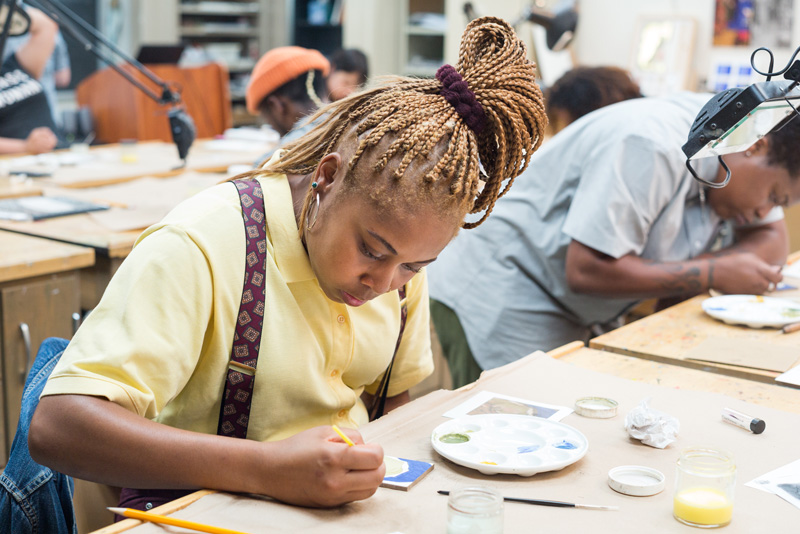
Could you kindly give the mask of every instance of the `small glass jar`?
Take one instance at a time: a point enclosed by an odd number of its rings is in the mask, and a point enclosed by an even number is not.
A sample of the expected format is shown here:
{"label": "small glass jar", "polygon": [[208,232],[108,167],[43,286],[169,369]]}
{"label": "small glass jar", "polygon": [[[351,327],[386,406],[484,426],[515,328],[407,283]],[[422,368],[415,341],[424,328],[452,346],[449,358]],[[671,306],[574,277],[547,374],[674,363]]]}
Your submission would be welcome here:
{"label": "small glass jar", "polygon": [[503,513],[503,496],[492,488],[481,486],[471,486],[452,491],[449,496],[448,507],[447,534],[502,534],[504,518]]}
{"label": "small glass jar", "polygon": [[736,469],[732,456],[728,452],[703,448],[689,448],[682,451],[677,463],[677,472],[673,505],[673,515],[679,521],[688,525],[703,528],[712,528],[724,526],[730,523],[732,517]]}
{"label": "small glass jar", "polygon": [[138,147],[136,139],[121,139],[119,144],[120,148],[120,154],[121,162],[129,164],[138,162]]}

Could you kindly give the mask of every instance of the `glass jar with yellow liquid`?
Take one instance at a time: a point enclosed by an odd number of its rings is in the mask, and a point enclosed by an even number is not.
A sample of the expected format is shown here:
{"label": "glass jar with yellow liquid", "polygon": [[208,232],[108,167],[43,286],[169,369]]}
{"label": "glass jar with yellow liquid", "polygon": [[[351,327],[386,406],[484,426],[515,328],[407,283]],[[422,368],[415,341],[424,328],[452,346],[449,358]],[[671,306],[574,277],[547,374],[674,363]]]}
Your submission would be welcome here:
{"label": "glass jar with yellow liquid", "polygon": [[712,528],[724,526],[730,523],[732,517],[736,468],[732,457],[728,452],[704,448],[689,448],[682,451],[677,463],[677,472],[675,488],[673,515],[679,521],[688,525],[703,528]]}

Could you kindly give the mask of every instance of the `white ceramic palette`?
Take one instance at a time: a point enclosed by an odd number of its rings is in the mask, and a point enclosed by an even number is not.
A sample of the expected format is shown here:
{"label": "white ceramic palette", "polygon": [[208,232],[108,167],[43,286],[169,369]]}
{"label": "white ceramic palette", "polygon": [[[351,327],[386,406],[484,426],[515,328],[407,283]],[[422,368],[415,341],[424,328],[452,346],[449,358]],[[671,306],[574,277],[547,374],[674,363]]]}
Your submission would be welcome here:
{"label": "white ceramic palette", "polygon": [[784,299],[752,295],[726,295],[708,298],[702,302],[702,308],[710,316],[729,324],[743,325],[753,328],[773,327],[778,328],[794,322],[800,322],[800,302]]}
{"label": "white ceramic palette", "polygon": [[562,423],[530,416],[503,414],[484,414],[463,417],[442,423],[432,433],[431,442],[434,449],[442,456],[460,465],[478,470],[484,474],[516,474],[522,476],[530,476],[540,472],[559,470],[581,459],[588,450],[588,440],[580,431]]}

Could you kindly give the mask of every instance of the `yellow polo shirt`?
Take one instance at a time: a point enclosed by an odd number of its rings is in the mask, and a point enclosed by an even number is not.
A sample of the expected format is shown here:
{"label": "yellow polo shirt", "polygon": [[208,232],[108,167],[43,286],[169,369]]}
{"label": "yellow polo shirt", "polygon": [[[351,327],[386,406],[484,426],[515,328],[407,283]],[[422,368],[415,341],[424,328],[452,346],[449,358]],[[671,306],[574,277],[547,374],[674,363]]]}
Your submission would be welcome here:
{"label": "yellow polo shirt", "polygon": [[[233,184],[225,183],[206,190],[179,205],[162,221],[145,231],[110,283],[102,299],[73,338],[45,387],[43,395],[80,394],[104,397],[140,415],[174,427],[215,435],[244,277],[246,245],[239,197]],[[363,390],[373,391],[391,359],[399,331],[400,306],[397,292],[388,293],[355,309],[329,300],[320,289],[297,231],[289,185],[284,175],[267,175],[259,179],[264,192],[267,223],[266,310],[247,438],[265,441],[282,439],[317,425],[339,424],[352,427],[369,421],[360,396]],[[423,270],[408,285],[408,321],[390,380],[390,397],[411,388],[432,372],[426,275]]]}

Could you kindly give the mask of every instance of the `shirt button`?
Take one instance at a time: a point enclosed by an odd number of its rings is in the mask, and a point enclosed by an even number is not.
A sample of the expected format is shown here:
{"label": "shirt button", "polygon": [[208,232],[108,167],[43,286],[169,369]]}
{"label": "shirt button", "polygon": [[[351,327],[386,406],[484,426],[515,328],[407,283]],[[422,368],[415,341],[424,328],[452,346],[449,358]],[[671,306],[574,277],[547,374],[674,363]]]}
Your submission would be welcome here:
{"label": "shirt button", "polygon": [[345,317],[343,315],[339,315],[337,318],[337,321],[341,324],[343,324],[345,321]]}
{"label": "shirt button", "polygon": [[333,378],[337,377],[339,373],[339,371],[335,369],[331,371],[330,376]]}
{"label": "shirt button", "polygon": [[346,414],[347,416],[347,411],[344,409],[343,409],[338,412],[338,417],[341,418],[345,418]]}

